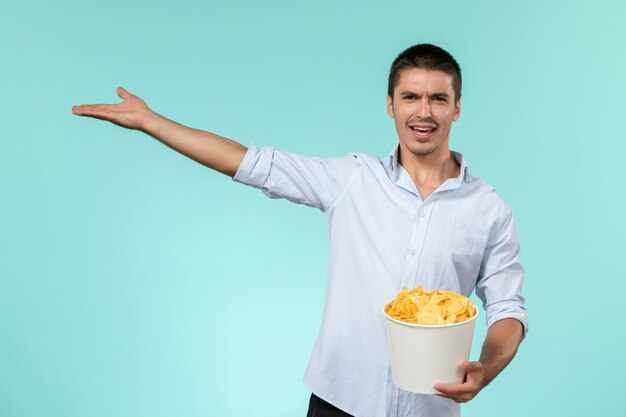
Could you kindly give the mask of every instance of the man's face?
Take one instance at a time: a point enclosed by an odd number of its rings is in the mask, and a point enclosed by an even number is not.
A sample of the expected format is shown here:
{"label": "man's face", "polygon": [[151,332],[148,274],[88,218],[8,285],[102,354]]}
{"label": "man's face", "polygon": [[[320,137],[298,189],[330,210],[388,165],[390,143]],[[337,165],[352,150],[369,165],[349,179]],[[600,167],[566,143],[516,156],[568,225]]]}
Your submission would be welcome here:
{"label": "man's face", "polygon": [[452,76],[443,72],[416,68],[401,70],[398,83],[394,90],[394,98],[387,96],[387,109],[389,116],[395,119],[395,125],[398,133],[401,155],[406,155],[407,152],[420,156],[435,153],[446,157],[449,153],[448,142],[450,129],[452,122],[457,120],[460,114],[460,101],[456,101],[452,83]]}

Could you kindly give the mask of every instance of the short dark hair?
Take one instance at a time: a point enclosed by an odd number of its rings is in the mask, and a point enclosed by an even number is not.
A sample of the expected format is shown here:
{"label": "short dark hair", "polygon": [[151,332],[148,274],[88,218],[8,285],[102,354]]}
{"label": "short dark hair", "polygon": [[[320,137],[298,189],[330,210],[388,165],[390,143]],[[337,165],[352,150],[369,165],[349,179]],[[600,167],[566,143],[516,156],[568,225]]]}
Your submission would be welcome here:
{"label": "short dark hair", "polygon": [[398,55],[392,64],[390,71],[388,82],[388,95],[393,99],[394,90],[399,81],[401,71],[406,69],[417,68],[439,71],[443,72],[452,76],[452,86],[455,93],[455,102],[461,98],[461,89],[462,83],[460,66],[450,53],[441,48],[431,44],[418,44],[408,48]]}

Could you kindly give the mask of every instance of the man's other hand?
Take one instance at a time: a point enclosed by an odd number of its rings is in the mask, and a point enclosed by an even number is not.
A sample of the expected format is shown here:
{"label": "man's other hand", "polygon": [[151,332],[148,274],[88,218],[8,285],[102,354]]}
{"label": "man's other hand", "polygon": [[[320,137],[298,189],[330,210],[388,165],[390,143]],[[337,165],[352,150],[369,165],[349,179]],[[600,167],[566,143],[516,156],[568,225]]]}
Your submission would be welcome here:
{"label": "man's other hand", "polygon": [[466,374],[464,383],[458,385],[440,384],[433,385],[435,389],[443,394],[437,394],[435,395],[453,400],[458,403],[464,403],[474,398],[487,383],[486,372],[481,362],[470,362],[464,361],[463,366]]}

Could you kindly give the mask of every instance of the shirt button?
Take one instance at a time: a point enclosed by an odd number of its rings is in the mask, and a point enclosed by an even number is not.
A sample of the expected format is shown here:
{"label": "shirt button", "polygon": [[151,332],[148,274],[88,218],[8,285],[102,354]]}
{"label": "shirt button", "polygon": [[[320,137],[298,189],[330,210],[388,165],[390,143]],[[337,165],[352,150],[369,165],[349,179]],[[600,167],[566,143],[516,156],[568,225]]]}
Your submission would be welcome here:
{"label": "shirt button", "polygon": [[410,251],[411,255],[414,255],[412,256],[416,255],[417,252],[416,249],[411,249]]}
{"label": "shirt button", "polygon": [[425,217],[426,215],[427,214],[423,211],[422,211],[419,213],[420,217]]}

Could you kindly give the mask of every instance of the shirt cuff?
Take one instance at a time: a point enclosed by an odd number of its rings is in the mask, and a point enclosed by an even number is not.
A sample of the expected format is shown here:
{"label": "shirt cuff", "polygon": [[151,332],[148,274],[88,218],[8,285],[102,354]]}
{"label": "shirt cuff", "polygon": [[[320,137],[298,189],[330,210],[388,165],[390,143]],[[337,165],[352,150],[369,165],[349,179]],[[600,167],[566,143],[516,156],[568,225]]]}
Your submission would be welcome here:
{"label": "shirt cuff", "polygon": [[237,182],[257,188],[261,188],[266,182],[270,172],[274,151],[274,147],[263,147],[259,148],[254,145],[250,145],[233,179],[233,181]]}
{"label": "shirt cuff", "polygon": [[525,309],[517,307],[519,308],[508,308],[497,312],[492,314],[487,314],[487,329],[496,322],[500,320],[508,318],[512,318],[518,320],[522,324],[523,328],[523,334],[522,341],[526,336],[529,329],[527,317]]}

